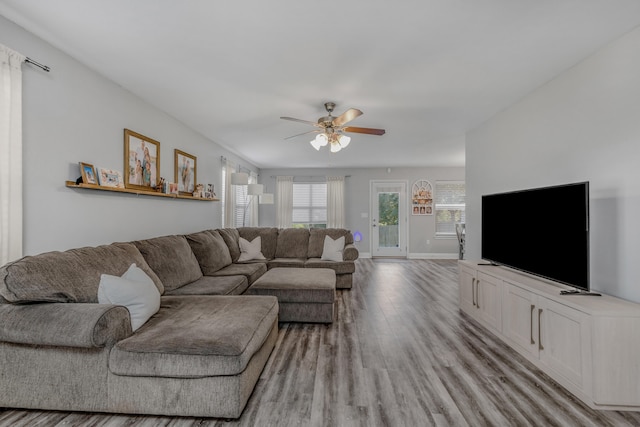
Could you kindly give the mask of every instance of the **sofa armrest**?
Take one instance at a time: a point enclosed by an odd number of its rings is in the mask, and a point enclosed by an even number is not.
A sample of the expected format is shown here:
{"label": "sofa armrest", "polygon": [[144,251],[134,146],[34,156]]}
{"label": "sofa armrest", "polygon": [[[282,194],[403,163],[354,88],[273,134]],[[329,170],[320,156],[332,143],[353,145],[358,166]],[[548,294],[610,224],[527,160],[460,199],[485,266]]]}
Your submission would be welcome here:
{"label": "sofa armrest", "polygon": [[110,346],[132,334],[129,311],[124,307],[106,304],[62,303],[39,303],[26,305],[6,304],[0,304],[0,341],[22,344],[89,348]]}
{"label": "sofa armrest", "polygon": [[359,256],[359,252],[357,248],[356,248],[354,244],[348,244],[344,246],[343,255],[343,260],[346,261],[353,261],[357,260]]}

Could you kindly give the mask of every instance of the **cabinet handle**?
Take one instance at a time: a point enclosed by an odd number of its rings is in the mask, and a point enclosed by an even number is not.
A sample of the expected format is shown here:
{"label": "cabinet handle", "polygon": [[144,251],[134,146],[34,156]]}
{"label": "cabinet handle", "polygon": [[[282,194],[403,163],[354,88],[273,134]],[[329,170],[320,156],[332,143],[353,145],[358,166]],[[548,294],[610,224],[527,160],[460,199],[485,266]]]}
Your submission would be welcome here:
{"label": "cabinet handle", "polygon": [[476,304],[475,289],[476,278],[472,278],[472,299],[473,305],[475,308]]}
{"label": "cabinet handle", "polygon": [[479,286],[480,282],[479,278],[476,282],[476,305],[478,309],[480,309],[479,300]]}
{"label": "cabinet handle", "polygon": [[544,309],[538,309],[538,346],[540,351],[543,351],[544,349],[543,344],[542,346],[541,333],[542,330],[541,325],[541,317],[543,310]]}
{"label": "cabinet handle", "polygon": [[535,341],[533,335],[533,321],[534,323],[533,316],[535,308],[535,305],[531,304],[530,309],[531,307],[530,318],[530,336],[531,344],[534,345],[535,343]]}

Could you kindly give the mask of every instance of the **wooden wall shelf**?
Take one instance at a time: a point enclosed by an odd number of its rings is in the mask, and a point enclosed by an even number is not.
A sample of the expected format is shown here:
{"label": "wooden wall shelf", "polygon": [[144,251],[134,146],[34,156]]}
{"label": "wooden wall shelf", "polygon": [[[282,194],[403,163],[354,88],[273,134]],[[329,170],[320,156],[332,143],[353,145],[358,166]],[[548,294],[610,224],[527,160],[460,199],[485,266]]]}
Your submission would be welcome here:
{"label": "wooden wall shelf", "polygon": [[121,188],[109,187],[87,184],[77,184],[73,181],[66,181],[65,186],[69,188],[73,188],[104,191],[140,195],[180,199],[184,199],[209,202],[215,201],[219,201],[221,200],[216,198],[212,199],[202,198],[177,194],[168,194],[152,191],[147,191]]}

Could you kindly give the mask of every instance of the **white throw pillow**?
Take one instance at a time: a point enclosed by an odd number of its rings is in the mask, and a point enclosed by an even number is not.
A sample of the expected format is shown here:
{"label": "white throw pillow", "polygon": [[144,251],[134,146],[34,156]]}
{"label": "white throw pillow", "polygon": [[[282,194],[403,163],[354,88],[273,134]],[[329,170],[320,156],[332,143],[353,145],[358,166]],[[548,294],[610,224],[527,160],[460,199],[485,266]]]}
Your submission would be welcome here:
{"label": "white throw pillow", "polygon": [[321,260],[334,261],[343,261],[343,252],[345,244],[345,237],[343,236],[335,240],[334,240],[327,235],[325,237],[322,256],[321,255]]}
{"label": "white throw pillow", "polygon": [[141,269],[134,263],[129,268],[121,277],[104,274],[101,275],[98,291],[98,301],[102,304],[112,304],[125,306],[129,311],[131,318],[132,331],[134,331],[141,327],[149,318],[159,310],[160,306],[160,294],[152,279]]}
{"label": "white throw pillow", "polygon": [[262,260],[266,259],[261,251],[261,236],[257,236],[254,240],[250,242],[244,238],[240,237],[239,241],[239,245],[241,253],[238,260],[240,262],[252,260]]}

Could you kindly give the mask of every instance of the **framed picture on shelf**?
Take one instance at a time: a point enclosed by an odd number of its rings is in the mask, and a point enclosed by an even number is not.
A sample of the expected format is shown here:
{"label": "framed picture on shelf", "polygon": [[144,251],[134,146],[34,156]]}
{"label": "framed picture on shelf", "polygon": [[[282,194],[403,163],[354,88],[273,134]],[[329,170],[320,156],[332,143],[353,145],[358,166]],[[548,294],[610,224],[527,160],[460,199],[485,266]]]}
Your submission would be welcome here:
{"label": "framed picture on shelf", "polygon": [[180,150],[175,149],[175,164],[174,168],[175,176],[175,181],[178,185],[178,193],[184,195],[192,195],[196,186],[197,170],[196,157]]}
{"label": "framed picture on shelf", "polygon": [[433,215],[433,191],[432,186],[428,180],[417,180],[412,187],[412,215]]}
{"label": "framed picture on shelf", "polygon": [[156,187],[157,180],[160,176],[160,142],[154,140],[125,128],[124,133],[124,161],[125,165],[124,178],[124,184],[125,188],[129,188],[150,191]]}
{"label": "framed picture on shelf", "polygon": [[98,168],[98,181],[100,186],[115,188],[124,188],[124,184],[122,175],[121,171],[104,168]]}
{"label": "framed picture on shelf", "polygon": [[98,181],[96,175],[95,169],[93,165],[83,162],[79,162],[80,170],[82,178],[83,184],[98,185]]}

